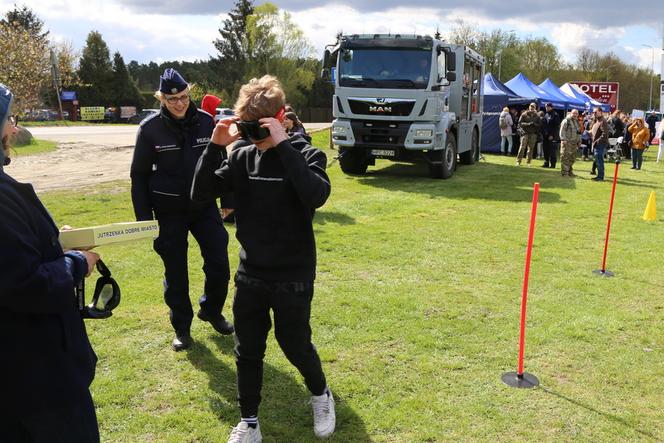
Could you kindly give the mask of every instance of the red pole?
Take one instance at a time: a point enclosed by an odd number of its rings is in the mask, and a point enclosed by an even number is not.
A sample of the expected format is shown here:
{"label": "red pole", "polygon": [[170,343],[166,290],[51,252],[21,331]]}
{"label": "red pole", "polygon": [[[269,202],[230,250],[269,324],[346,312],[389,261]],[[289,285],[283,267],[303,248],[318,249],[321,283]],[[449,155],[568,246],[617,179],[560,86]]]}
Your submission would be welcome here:
{"label": "red pole", "polygon": [[523,364],[525,345],[525,335],[526,315],[527,297],[531,258],[534,236],[537,207],[539,190],[540,184],[535,182],[534,187],[531,211],[531,215],[528,242],[526,254],[525,271],[522,295],[520,331],[518,365],[517,377],[522,378],[524,373]]}
{"label": "red pole", "polygon": [[606,234],[605,239],[605,243],[603,255],[602,267],[601,269],[602,273],[606,273],[606,260],[608,248],[610,229],[611,225],[615,194],[617,182],[619,165],[620,163],[618,160],[615,165],[615,169],[610,203]]}

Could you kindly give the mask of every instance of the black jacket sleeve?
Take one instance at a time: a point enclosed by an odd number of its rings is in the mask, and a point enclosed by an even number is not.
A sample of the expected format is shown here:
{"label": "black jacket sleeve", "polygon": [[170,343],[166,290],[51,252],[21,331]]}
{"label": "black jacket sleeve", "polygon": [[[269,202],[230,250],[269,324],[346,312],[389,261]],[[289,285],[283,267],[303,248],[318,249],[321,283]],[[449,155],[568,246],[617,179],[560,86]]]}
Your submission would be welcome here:
{"label": "black jacket sleeve", "polygon": [[[232,191],[232,180],[230,164],[226,154],[226,147],[210,142],[199,159],[197,164],[191,191],[191,199],[195,201],[203,201],[213,199]],[[222,207],[228,207],[223,205],[222,200]]]}
{"label": "black jacket sleeve", "polygon": [[73,278],[64,254],[52,260],[44,260],[37,235],[25,221],[30,217],[14,200],[4,198],[0,193],[0,222],[3,232],[0,236],[0,303],[0,309],[5,308],[15,312],[43,314],[52,314],[70,311],[75,303],[73,290],[74,284]]}
{"label": "black jacket sleeve", "polygon": [[287,139],[276,146],[275,148],[280,157],[288,178],[293,185],[298,195],[300,200],[304,206],[313,209],[321,207],[326,201],[330,194],[331,190],[330,180],[325,171],[327,160],[325,154],[321,151],[310,146],[302,150],[301,152],[294,148]]}
{"label": "black jacket sleeve", "polygon": [[144,132],[144,127],[140,126],[138,131],[136,141],[130,173],[131,181],[131,191],[132,201],[136,218],[138,221],[149,220],[153,220],[154,216],[150,199],[150,194],[149,183],[152,172],[153,165],[156,159],[153,148],[149,142]]}

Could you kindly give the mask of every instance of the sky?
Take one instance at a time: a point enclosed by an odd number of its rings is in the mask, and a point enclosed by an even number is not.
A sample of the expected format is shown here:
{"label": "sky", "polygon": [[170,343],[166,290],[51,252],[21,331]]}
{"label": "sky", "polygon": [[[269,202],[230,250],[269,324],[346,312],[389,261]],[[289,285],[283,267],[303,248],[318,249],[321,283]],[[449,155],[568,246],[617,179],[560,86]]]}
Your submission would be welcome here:
{"label": "sky", "polygon": [[[394,0],[340,0],[333,2],[322,0],[274,0],[275,5],[291,13],[294,22],[300,26],[320,57],[326,44],[334,43],[335,35],[340,31],[346,34],[369,33],[434,34],[437,28],[444,34],[460,19],[482,31],[489,31],[497,28],[514,33],[519,37],[545,37],[555,45],[566,62],[573,62],[579,48],[584,46],[603,52],[612,51],[626,62],[645,67],[653,66],[656,73],[661,73],[662,37],[664,22],[664,0],[583,0],[579,2],[558,2],[551,0],[526,0],[507,2],[503,0],[411,0],[407,2]],[[86,35],[92,30],[99,30],[112,52],[119,51],[128,64],[132,59],[142,63],[152,61],[205,59],[217,53],[212,43],[229,11],[235,6],[233,0],[0,0],[0,11],[3,15],[16,4],[29,6],[42,19],[54,40],[70,42],[77,51],[84,47]]]}

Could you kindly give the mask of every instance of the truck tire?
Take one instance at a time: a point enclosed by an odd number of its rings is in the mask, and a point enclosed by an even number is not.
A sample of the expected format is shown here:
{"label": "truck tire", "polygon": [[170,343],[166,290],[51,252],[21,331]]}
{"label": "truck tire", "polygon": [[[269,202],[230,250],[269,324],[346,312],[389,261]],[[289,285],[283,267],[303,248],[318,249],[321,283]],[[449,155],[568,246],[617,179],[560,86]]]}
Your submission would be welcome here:
{"label": "truck tire", "polygon": [[340,151],[339,163],[343,172],[347,174],[364,174],[367,170],[368,166],[368,162],[365,151],[362,149],[340,147],[339,153]]}
{"label": "truck tire", "polygon": [[467,165],[471,165],[478,161],[480,153],[479,138],[479,134],[476,127],[473,130],[471,141],[471,149],[459,155],[461,163]]}
{"label": "truck tire", "polygon": [[429,155],[431,163],[429,164],[430,174],[432,178],[441,179],[447,179],[451,177],[456,169],[457,155],[457,148],[455,135],[449,132],[444,149],[440,150],[430,151]]}

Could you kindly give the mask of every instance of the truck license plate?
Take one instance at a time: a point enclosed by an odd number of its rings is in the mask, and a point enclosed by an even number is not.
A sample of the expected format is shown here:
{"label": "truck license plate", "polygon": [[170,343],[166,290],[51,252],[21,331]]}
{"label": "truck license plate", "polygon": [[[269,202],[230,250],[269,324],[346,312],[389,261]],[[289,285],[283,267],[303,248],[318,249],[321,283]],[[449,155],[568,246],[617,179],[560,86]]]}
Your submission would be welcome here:
{"label": "truck license plate", "polygon": [[372,149],[371,151],[371,155],[375,156],[394,157],[396,156],[396,151],[394,150],[373,149]]}

